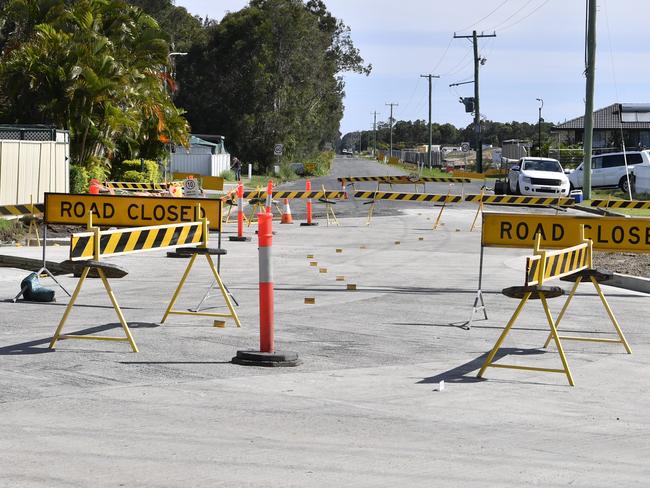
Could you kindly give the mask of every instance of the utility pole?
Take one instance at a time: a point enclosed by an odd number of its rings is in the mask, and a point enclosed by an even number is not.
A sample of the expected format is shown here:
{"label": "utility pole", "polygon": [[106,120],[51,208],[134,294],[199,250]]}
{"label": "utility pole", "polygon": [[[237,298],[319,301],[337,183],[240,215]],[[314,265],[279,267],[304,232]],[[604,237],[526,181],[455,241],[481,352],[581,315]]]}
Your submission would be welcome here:
{"label": "utility pole", "polygon": [[482,141],[480,119],[479,96],[479,66],[485,63],[485,58],[479,58],[478,51],[478,39],[486,37],[496,37],[496,33],[488,34],[482,34],[478,35],[475,29],[471,35],[461,36],[454,34],[454,38],[461,38],[472,39],[473,44],[474,60],[474,107],[475,111],[474,120],[477,172],[483,172],[482,157]]}
{"label": "utility pole", "polygon": [[586,67],[585,71],[586,75],[586,87],[583,146],[584,150],[583,171],[583,193],[585,199],[591,199],[591,164],[593,137],[593,105],[595,74],[596,34],[596,9],[597,5],[595,0],[587,0],[588,15],[586,36],[587,40]]}
{"label": "utility pole", "polygon": [[373,156],[377,155],[376,154],[377,139],[376,128],[376,122],[378,111],[374,111],[370,113],[372,113],[374,117],[373,124]]}
{"label": "utility pole", "polygon": [[536,98],[536,100],[540,102],[540,104],[538,116],[538,157],[542,157],[541,135],[542,113],[542,109],[544,105],[544,101],[540,98]]}
{"label": "utility pole", "polygon": [[399,106],[399,104],[397,103],[387,103],[384,105],[390,106],[390,117],[389,121],[390,127],[390,147],[389,158],[392,157],[393,143],[393,137],[392,139],[393,131],[393,107],[395,106]]}
{"label": "utility pole", "polygon": [[426,74],[419,77],[428,78],[428,89],[429,101],[428,116],[429,132],[428,155],[428,160],[429,168],[433,167],[432,166],[432,78],[440,78],[439,75]]}

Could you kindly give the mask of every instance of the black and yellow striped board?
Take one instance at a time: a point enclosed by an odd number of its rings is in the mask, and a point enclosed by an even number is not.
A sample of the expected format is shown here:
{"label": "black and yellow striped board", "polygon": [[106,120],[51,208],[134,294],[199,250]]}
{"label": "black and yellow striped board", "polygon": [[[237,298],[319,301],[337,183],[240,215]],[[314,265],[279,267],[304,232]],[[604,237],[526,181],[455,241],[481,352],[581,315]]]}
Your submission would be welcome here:
{"label": "black and yellow striped board", "polygon": [[424,202],[435,202],[456,203],[462,201],[462,197],[459,195],[435,194],[415,193],[388,192],[381,191],[357,191],[353,193],[355,198],[375,200],[405,201]]}
{"label": "black and yellow striped board", "polygon": [[452,177],[461,178],[466,178],[480,180],[485,180],[487,176],[483,173],[474,172],[468,171],[459,171],[455,170],[453,171],[452,172]]}
{"label": "black and yellow striped board", "polygon": [[469,202],[493,205],[535,205],[546,206],[553,205],[566,207],[575,205],[575,201],[573,198],[561,197],[546,197],[524,196],[502,195],[486,195],[477,194],[473,195],[465,195],[465,201]]}
{"label": "black and yellow striped board", "polygon": [[345,187],[348,183],[365,182],[376,182],[382,184],[421,184],[434,182],[453,183],[467,183],[471,182],[471,178],[457,177],[418,177],[406,175],[400,175],[396,176],[355,176],[339,178],[337,179]]}
{"label": "black and yellow striped board", "polygon": [[593,207],[615,209],[650,209],[650,201],[637,201],[602,199],[595,199],[590,202],[590,206]]}
{"label": "black and yellow striped board", "polygon": [[[129,253],[174,247],[195,246],[202,243],[203,237],[202,222],[185,223],[104,231],[100,233],[99,251],[100,257],[120,255]],[[94,258],[94,248],[95,232],[76,233],[71,236],[70,249],[70,260],[86,260]]]}
{"label": "black and yellow striped board", "polygon": [[161,191],[166,189],[166,185],[158,183],[142,182],[129,182],[107,181],[105,184],[108,188],[125,190],[138,191]]}
{"label": "black and yellow striped board", "polygon": [[[587,242],[581,244],[560,250],[552,251],[545,251],[540,254],[527,257],[526,262],[526,286],[539,284],[547,280],[563,277],[585,269],[589,266],[589,247]],[[543,276],[540,276],[541,268],[542,263],[544,266],[544,271]]]}
{"label": "black and yellow striped board", "polygon": [[0,217],[18,216],[34,214],[41,214],[45,211],[45,207],[43,203],[37,203],[35,204],[26,204],[8,205],[0,206]]}
{"label": "black and yellow striped board", "polygon": [[[285,191],[282,190],[272,193],[274,199],[310,199],[340,199],[345,197],[345,192],[341,191],[305,191],[301,190],[293,191]],[[267,193],[265,190],[261,191],[255,190],[250,191],[244,191],[244,199],[257,198],[267,198]]]}
{"label": "black and yellow striped board", "polygon": [[45,193],[45,222],[49,224],[72,224],[87,225],[91,211],[94,225],[103,226],[130,227],[160,225],[187,222],[192,222],[197,220],[196,212],[197,204],[201,205],[201,217],[205,217],[210,221],[209,230],[219,230],[221,225],[222,199],[196,198],[184,198],[120,195],[85,195],[54,193]]}

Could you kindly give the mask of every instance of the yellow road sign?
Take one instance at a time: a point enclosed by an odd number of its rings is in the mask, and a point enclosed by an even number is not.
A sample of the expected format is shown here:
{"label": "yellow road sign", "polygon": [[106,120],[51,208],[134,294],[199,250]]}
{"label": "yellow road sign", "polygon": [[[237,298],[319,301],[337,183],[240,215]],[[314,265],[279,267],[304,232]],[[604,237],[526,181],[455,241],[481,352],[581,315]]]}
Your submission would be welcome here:
{"label": "yellow road sign", "polygon": [[101,226],[129,227],[161,225],[196,221],[196,205],[201,204],[201,217],[206,217],[209,221],[209,229],[214,230],[220,230],[221,220],[222,204],[221,199],[187,198],[99,195],[79,195],[55,193],[45,193],[45,222],[52,224],[79,224],[84,225],[88,223],[89,213],[93,212],[93,224]]}
{"label": "yellow road sign", "polygon": [[547,248],[566,248],[583,242],[579,226],[585,225],[585,237],[592,240],[594,249],[606,251],[623,251],[639,253],[650,253],[650,219],[642,218],[602,217],[589,217],[566,215],[552,215],[518,214],[484,212],[483,218],[482,245],[490,247],[506,247],[533,248],[536,234],[541,233],[541,246]]}

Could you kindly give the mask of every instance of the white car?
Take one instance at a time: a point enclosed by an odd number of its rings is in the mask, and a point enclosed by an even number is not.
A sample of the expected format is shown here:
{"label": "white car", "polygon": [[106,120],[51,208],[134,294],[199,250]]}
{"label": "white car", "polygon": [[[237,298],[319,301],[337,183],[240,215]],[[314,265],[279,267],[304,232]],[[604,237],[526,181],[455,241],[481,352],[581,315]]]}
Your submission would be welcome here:
{"label": "white car", "polygon": [[535,157],[525,157],[520,159],[519,163],[512,166],[509,171],[508,176],[508,185],[511,193],[529,196],[547,196],[568,197],[570,193],[570,183],[559,162],[555,159]]}
{"label": "white car", "polygon": [[[627,158],[627,166],[629,174],[629,180],[633,184],[635,178],[634,173],[634,168],[639,165],[646,166],[650,166],[650,150],[613,153],[596,155],[592,157],[592,167],[591,184],[593,188],[602,187],[620,187],[624,192],[628,192],[628,178],[626,174],[625,163]],[[569,180],[573,188],[582,188],[584,175],[583,170],[583,162],[577,168],[569,173]]]}

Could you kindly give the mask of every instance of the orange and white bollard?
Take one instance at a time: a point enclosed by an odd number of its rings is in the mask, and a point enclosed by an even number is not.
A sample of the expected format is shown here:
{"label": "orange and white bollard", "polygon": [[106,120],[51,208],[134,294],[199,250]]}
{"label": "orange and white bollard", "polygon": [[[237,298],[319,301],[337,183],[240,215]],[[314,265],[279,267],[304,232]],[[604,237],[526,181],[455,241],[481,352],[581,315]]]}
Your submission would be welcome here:
{"label": "orange and white bollard", "polygon": [[301,363],[296,352],[281,352],[275,351],[274,344],[274,289],[272,259],[272,242],[273,238],[272,227],[272,215],[268,213],[258,213],[259,263],[259,302],[260,324],[260,351],[238,351],[232,362],[236,364],[262,366],[296,366]]}
{"label": "orange and white bollard", "polygon": [[[313,226],[318,225],[318,223],[312,222],[312,199],[308,197],[306,205],[307,218],[307,222],[303,222],[299,225],[304,226]],[[307,192],[311,191],[311,184],[310,180],[306,180],[306,190]]]}
{"label": "orange and white bollard", "polygon": [[293,224],[293,221],[290,207],[288,198],[284,198],[284,209],[283,213],[281,217],[281,224]]}
{"label": "orange and white bollard", "polygon": [[273,181],[269,180],[267,187],[267,194],[266,201],[265,210],[267,214],[272,214],[272,206],[273,200],[272,202],[273,186]]}
{"label": "orange and white bollard", "polygon": [[244,188],[242,183],[240,181],[237,186],[237,223],[238,235],[229,237],[229,241],[237,241],[242,242],[251,240],[243,235],[244,223],[245,215],[244,217],[243,202]]}

